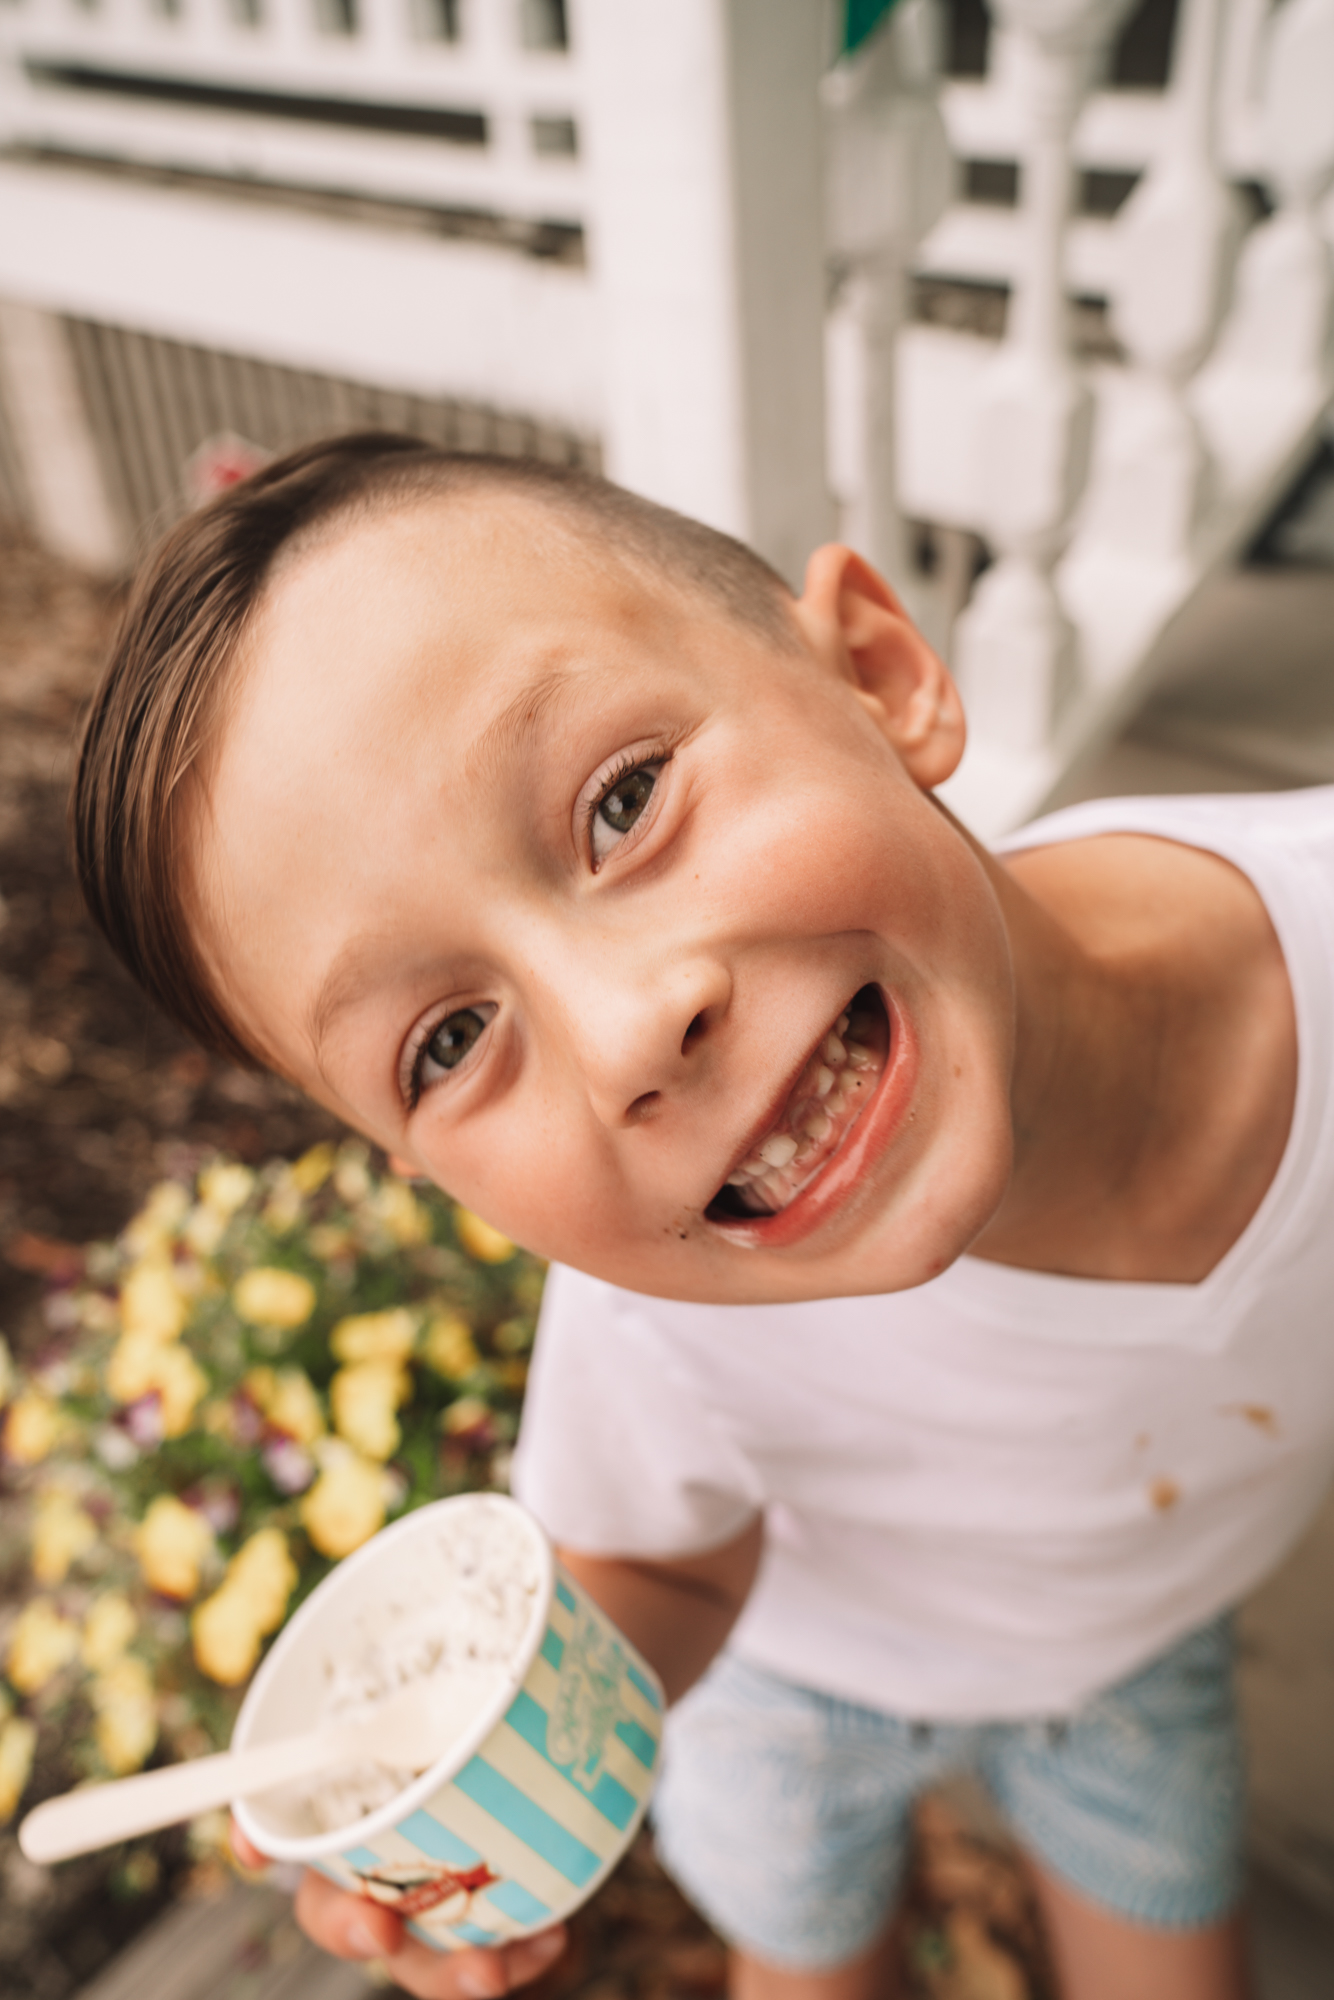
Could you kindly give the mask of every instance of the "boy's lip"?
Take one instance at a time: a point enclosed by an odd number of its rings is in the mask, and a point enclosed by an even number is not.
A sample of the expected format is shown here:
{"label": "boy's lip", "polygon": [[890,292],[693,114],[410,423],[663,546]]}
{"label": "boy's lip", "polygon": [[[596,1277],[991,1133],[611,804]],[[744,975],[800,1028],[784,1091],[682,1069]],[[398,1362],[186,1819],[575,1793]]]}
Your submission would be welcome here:
{"label": "boy's lip", "polygon": [[[760,1249],[782,1249],[800,1242],[824,1224],[854,1194],[899,1127],[912,1096],[916,1072],[916,1046],[905,1019],[882,987],[877,987],[888,1025],[888,1051],[870,1096],[834,1152],[789,1202],[772,1214],[730,1217],[704,1216],[705,1224],[733,1244]],[[806,1057],[774,1100],[766,1118],[755,1126],[733,1164],[733,1170],[775,1124],[805,1065]]]}

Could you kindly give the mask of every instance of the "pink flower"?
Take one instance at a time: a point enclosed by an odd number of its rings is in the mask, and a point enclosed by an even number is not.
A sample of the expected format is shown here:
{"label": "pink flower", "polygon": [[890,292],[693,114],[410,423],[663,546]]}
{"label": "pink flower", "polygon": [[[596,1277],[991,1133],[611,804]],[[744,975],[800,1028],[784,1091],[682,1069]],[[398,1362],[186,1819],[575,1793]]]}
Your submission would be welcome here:
{"label": "pink flower", "polygon": [[314,1459],[298,1443],[282,1432],[272,1433],[261,1453],[261,1460],[275,1486],[285,1495],[295,1495],[303,1492],[312,1484],[316,1469]]}

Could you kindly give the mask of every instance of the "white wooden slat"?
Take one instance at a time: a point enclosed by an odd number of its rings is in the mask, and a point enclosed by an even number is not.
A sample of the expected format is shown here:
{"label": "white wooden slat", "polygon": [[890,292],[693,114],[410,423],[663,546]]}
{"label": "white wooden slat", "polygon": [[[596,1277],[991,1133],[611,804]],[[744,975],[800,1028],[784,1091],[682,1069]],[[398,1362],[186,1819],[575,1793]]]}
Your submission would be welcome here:
{"label": "white wooden slat", "polygon": [[0,292],[53,309],[334,375],[524,412],[537,420],[596,435],[604,428],[602,342],[591,290],[581,272],[485,246],[384,233],[317,217],[239,206],[188,191],[122,186],[90,176],[0,162]]}
{"label": "white wooden slat", "polygon": [[[1023,256],[1023,227],[1020,211],[993,204],[954,203],[922,241],[913,263],[918,275],[968,282],[1012,285]],[[1078,217],[1067,231],[1064,249],[1066,281],[1071,292],[1081,296],[1105,297],[1114,292],[1119,281],[1119,250],[1113,223],[1105,218]]]}
{"label": "white wooden slat", "polygon": [[[1167,114],[1162,92],[1128,89],[1093,93],[1085,105],[1075,130],[1073,151],[1078,167],[1139,172],[1156,153]],[[1023,105],[1017,89],[993,82],[953,78],[942,87],[941,107],[955,152],[963,159],[1014,160],[1022,151]],[[1233,84],[1234,96],[1220,136],[1220,155],[1227,170],[1238,179],[1258,178],[1262,167],[1257,111],[1253,97],[1240,95],[1240,85]]]}

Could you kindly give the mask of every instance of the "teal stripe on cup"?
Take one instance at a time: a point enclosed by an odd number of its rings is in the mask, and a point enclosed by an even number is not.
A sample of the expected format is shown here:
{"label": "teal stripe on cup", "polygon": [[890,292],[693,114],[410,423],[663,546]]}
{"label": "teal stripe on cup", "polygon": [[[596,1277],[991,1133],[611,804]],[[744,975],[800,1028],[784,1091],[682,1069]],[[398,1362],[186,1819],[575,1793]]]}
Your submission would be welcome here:
{"label": "teal stripe on cup", "polygon": [[520,1884],[509,1879],[489,1886],[485,1892],[485,1900],[516,1922],[527,1925],[536,1925],[551,1919],[551,1912],[547,1905]]}
{"label": "teal stripe on cup", "polygon": [[457,1922],[451,1927],[456,1936],[468,1943],[481,1946],[492,1946],[499,1942],[498,1935],[466,1920]]}
{"label": "teal stripe on cup", "polygon": [[547,1736],[549,1718],[546,1711],[524,1690],[519,1690],[507,1714],[507,1722],[552,1768],[613,1825],[622,1831],[628,1825],[638,1806],[638,1800],[609,1773],[602,1772],[591,1791],[580,1785],[572,1773],[571,1767],[556,1760],[549,1750]]}
{"label": "teal stripe on cup", "polygon": [[596,1875],[603,1865],[602,1859],[482,1758],[474,1756],[453,1780],[457,1787],[574,1884],[579,1887]]}
{"label": "teal stripe on cup", "polygon": [[615,1728],[615,1734],[647,1770],[652,1770],[656,1760],[658,1743],[639,1723],[627,1719],[618,1723]]}
{"label": "teal stripe on cup", "polygon": [[482,1863],[483,1857],[475,1850],[426,1811],[420,1809],[398,1824],[396,1831],[433,1859],[458,1868],[472,1868]]}
{"label": "teal stripe on cup", "polygon": [[551,1628],[547,1628],[541,1648],[541,1655],[555,1670],[559,1671],[565,1653],[565,1641]]}
{"label": "teal stripe on cup", "polygon": [[661,1700],[657,1692],[645,1676],[640,1673],[632,1663],[627,1663],[626,1670],[628,1678],[653,1709],[660,1711],[662,1706]]}
{"label": "teal stripe on cup", "polygon": [[355,1870],[373,1870],[381,1867],[381,1856],[374,1850],[365,1846],[359,1846],[345,1851],[341,1857]]}
{"label": "teal stripe on cup", "polygon": [[555,1595],[566,1610],[573,1614],[578,1609],[574,1595],[563,1580],[558,1577],[555,1584]]}

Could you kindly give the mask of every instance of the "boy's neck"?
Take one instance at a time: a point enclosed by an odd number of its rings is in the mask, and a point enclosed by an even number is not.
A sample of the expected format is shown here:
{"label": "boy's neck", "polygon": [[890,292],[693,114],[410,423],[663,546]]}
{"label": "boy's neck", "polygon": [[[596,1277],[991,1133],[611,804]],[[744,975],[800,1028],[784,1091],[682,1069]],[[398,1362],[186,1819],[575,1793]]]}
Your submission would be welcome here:
{"label": "boy's neck", "polygon": [[1017,1036],[1013,1091],[1015,1163],[1009,1192],[971,1254],[1024,1268],[1096,1279],[1190,1283],[1205,1278],[1248,1225],[1277,1171],[1290,1127],[1296,1082],[1296,1035],[1291,992],[1280,947],[1257,891],[1241,873],[1216,856],[1150,836],[1112,835],[1025,852],[988,864],[1010,931],[1017,995]]}

